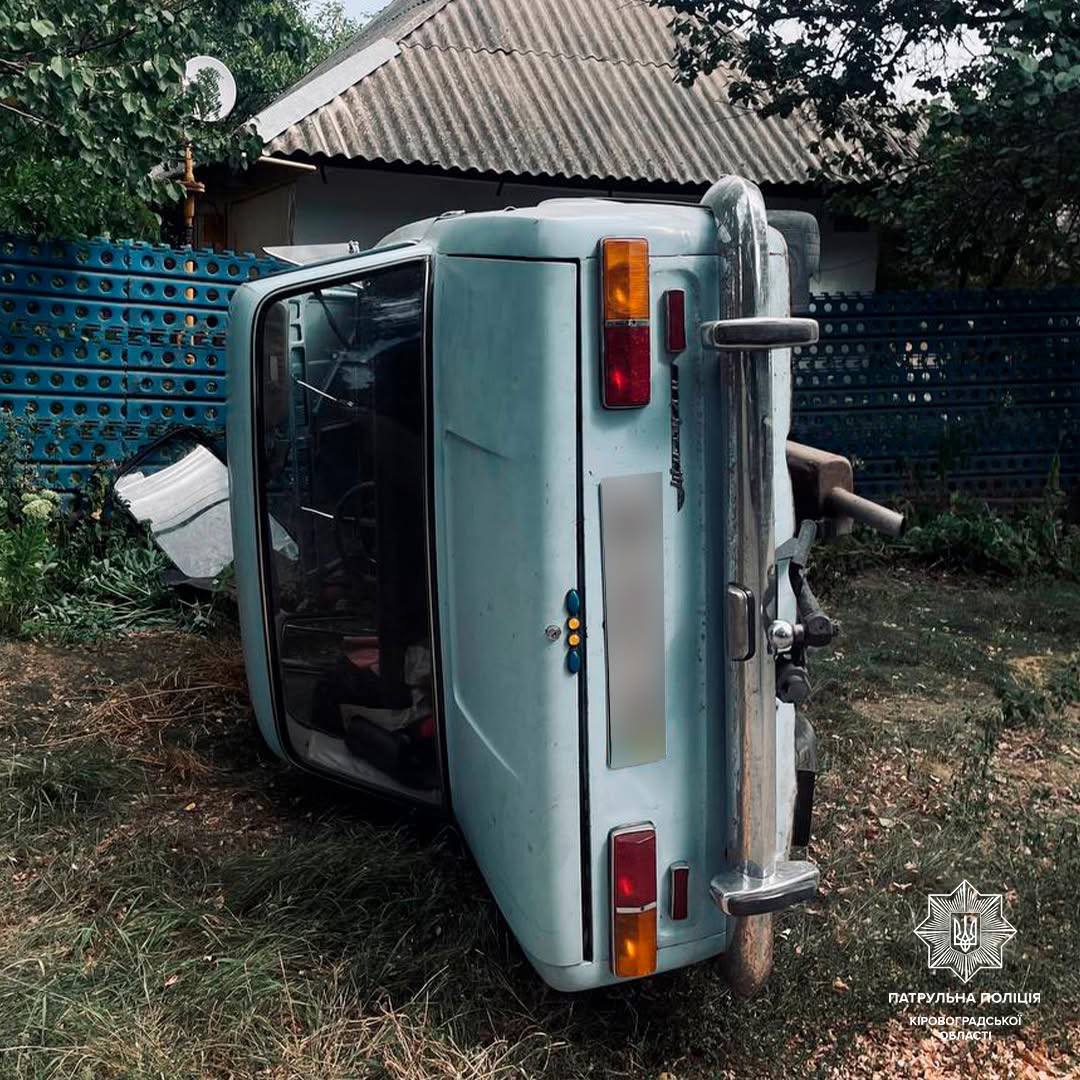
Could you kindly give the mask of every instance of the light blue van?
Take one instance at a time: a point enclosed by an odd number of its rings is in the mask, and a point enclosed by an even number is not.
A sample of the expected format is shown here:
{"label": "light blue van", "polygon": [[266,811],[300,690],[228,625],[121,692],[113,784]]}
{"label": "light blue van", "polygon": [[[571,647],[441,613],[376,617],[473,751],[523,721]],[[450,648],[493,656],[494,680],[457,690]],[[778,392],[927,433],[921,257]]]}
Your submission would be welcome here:
{"label": "light blue van", "polygon": [[816,324],[790,316],[791,296],[805,290],[817,237],[812,219],[790,214],[771,227],[756,187],[732,176],[717,183],[700,206],[557,199],[529,209],[445,216],[401,231],[375,250],[333,258],[240,288],[233,302],[230,339],[229,476],[234,554],[247,669],[261,732],[276,753],[315,775],[440,809],[456,821],[509,925],[541,977],[556,989],[578,990],[676,968],[725,952],[734,985],[747,993],[762,983],[771,965],[771,912],[814,896],[818,869],[791,849],[807,842],[813,773],[813,735],[792,704],[806,694],[805,645],[827,641],[831,629],[800,574],[816,518],[887,514],[851,496],[847,462],[785,444],[791,405],[790,347],[816,339]]}

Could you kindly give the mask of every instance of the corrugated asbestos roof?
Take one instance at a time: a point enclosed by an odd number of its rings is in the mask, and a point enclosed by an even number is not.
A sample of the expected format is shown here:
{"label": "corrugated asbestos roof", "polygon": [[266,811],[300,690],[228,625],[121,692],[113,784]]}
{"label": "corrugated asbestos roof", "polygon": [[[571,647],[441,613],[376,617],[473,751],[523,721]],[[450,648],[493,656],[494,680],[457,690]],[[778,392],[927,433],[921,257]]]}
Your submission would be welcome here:
{"label": "corrugated asbestos roof", "polygon": [[437,11],[446,5],[451,0],[394,0],[371,19],[362,30],[303,77],[284,96],[303,86],[381,38],[398,42]]}
{"label": "corrugated asbestos roof", "polygon": [[298,87],[383,38],[398,42],[400,53],[271,139],[266,150],[272,154],[336,157],[506,175],[702,186],[727,171],[772,184],[805,184],[820,158],[807,148],[815,136],[797,119],[762,118],[728,103],[723,73],[701,78],[690,90],[674,83],[673,42],[664,13],[637,0],[394,0],[354,40],[309,75]]}

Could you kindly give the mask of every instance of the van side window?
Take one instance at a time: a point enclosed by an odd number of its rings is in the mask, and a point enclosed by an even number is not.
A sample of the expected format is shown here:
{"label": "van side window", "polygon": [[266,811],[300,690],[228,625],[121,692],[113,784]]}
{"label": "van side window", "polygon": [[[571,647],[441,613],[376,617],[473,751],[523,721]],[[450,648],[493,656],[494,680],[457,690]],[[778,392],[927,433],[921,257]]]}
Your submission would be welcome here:
{"label": "van side window", "polygon": [[308,765],[380,788],[438,798],[425,497],[425,262],[415,262],[373,270],[354,281],[324,286],[277,301],[264,312],[260,337],[260,464],[266,597],[282,680],[279,720],[293,752]]}

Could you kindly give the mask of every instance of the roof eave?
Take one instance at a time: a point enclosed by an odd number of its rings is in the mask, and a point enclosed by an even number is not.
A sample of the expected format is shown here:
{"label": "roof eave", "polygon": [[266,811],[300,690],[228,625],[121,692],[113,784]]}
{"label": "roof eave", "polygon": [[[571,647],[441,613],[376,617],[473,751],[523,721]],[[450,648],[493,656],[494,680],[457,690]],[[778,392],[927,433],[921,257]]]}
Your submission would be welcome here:
{"label": "roof eave", "polygon": [[[696,195],[707,189],[716,178],[693,181],[655,178],[606,176],[602,177],[569,176],[564,174],[502,172],[477,168],[465,168],[418,162],[391,161],[377,158],[351,157],[296,150],[289,152],[277,151],[272,157],[285,161],[296,161],[337,168],[384,171],[415,175],[489,182],[596,190],[619,190],[633,192]],[[822,193],[824,186],[811,179],[777,179],[761,178],[755,181],[763,191],[777,195],[816,196]],[[845,185],[833,180],[836,186],[853,187],[858,184]]]}
{"label": "roof eave", "polygon": [[400,49],[396,41],[381,37],[362,50],[346,58],[319,77],[294,88],[255,116],[252,121],[257,133],[266,144],[376,70],[400,54]]}

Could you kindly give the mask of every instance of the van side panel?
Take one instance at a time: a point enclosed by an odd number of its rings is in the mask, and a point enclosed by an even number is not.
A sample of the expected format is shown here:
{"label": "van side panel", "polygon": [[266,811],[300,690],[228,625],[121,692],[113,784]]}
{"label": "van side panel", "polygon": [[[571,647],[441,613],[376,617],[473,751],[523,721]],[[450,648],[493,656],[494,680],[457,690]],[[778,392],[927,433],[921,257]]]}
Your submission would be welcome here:
{"label": "van side panel", "polygon": [[[561,967],[582,962],[583,953],[580,835],[578,677],[568,672],[564,598],[578,583],[576,386],[577,382],[577,267],[569,263],[442,256],[437,259],[434,323],[434,498],[437,573],[451,806],[502,912],[527,953],[539,964]],[[545,632],[550,625],[562,629],[556,641]]]}

